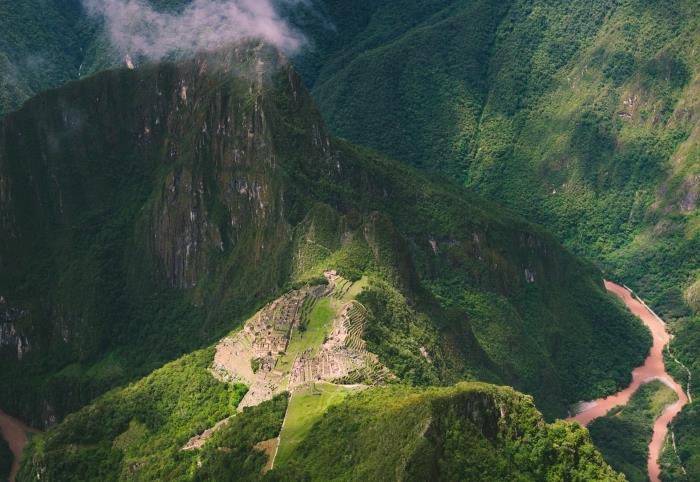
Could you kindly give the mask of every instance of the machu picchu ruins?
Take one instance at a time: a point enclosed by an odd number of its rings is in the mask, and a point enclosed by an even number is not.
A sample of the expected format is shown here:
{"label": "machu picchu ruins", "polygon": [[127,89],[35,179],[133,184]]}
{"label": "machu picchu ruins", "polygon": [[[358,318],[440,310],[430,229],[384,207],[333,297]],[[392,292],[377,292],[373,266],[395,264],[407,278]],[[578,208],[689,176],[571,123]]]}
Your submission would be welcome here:
{"label": "machu picchu ruins", "polygon": [[[324,381],[341,385],[369,385],[382,384],[395,378],[394,374],[381,363],[376,355],[367,351],[363,335],[367,311],[351,292],[356,284],[331,270],[324,273],[327,284],[308,286],[291,291],[271,302],[250,318],[238,332],[221,340],[217,346],[211,373],[221,381],[245,383],[250,388],[237,407],[239,412],[248,407],[257,405],[284,391],[293,392],[311,383]],[[326,326],[314,327],[316,337],[322,334],[317,343],[308,341],[312,316],[324,299],[330,311],[330,320]],[[199,448],[214,431],[215,427],[191,439],[183,449]]]}
{"label": "machu picchu ruins", "polygon": [[[239,406],[239,410],[271,398],[282,390],[291,389],[308,382],[321,381],[376,384],[393,378],[389,370],[382,366],[377,357],[367,351],[362,335],[366,313],[365,308],[355,300],[345,298],[354,283],[329,270],[324,275],[329,285],[310,286],[291,291],[267,305],[245,324],[242,330],[233,336],[225,338],[218,344],[212,370],[220,378],[230,381],[237,380],[249,385],[250,389]],[[304,330],[316,302],[322,298],[330,298],[336,311],[322,346],[313,346],[297,353],[286,353],[293,335],[304,337]],[[282,356],[294,356],[291,367],[282,367],[278,362]]]}
{"label": "machu picchu ruins", "polygon": [[290,389],[305,383],[323,380],[336,382],[377,384],[393,377],[390,371],[381,365],[376,355],[366,351],[362,334],[365,318],[365,310],[359,302],[353,300],[343,305],[339,315],[334,318],[332,330],[316,355],[311,349],[298,354],[290,374],[289,385]]}

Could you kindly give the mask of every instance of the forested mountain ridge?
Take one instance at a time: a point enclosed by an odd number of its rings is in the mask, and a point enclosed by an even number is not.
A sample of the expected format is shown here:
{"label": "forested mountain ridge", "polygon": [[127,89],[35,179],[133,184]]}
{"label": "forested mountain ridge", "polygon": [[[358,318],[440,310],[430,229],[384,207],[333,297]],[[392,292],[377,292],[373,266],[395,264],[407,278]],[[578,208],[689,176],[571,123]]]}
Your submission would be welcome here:
{"label": "forested mountain ridge", "polygon": [[[670,324],[675,335],[666,364],[680,382],[689,383],[689,376],[678,360],[700,378],[700,338],[698,260],[700,237],[697,230],[698,167],[698,38],[699,6],[696,1],[609,1],[577,2],[521,1],[499,2],[367,2],[361,14],[352,15],[339,1],[317,2],[337,28],[330,31],[302,16],[300,22],[318,46],[314,53],[304,55],[298,64],[332,130],[339,135],[395,155],[420,166],[445,172],[487,198],[493,199],[550,228],[564,244],[594,260],[609,274],[635,288]],[[676,440],[687,475],[677,468],[664,476],[669,480],[692,480],[700,475],[698,440],[690,428],[697,425],[697,407],[690,405],[675,422]],[[669,449],[668,462],[678,457]]]}
{"label": "forested mountain ridge", "polygon": [[[643,293],[672,314],[683,313],[682,292],[676,285],[690,286],[695,280],[683,261],[693,249],[694,181],[694,35],[697,19],[693,12],[694,2],[598,1],[584,4],[523,0],[497,3],[447,0],[392,2],[363,2],[350,6],[328,0],[283,7],[309,41],[295,61],[334,133],[385,152],[405,161],[447,173],[492,198],[553,229],[571,247],[604,262],[619,275],[634,276],[642,291],[652,278],[657,289]],[[46,3],[58,13],[42,16],[47,25],[39,25],[23,2],[5,8],[3,18],[8,65],[2,78],[7,88],[5,111],[35,92],[124,61],[124,54],[111,47],[98,19],[88,17],[77,2],[68,8]],[[673,268],[674,278],[666,281],[658,271],[659,259]],[[160,8],[175,8],[188,2],[152,2]],[[660,241],[650,241],[650,232],[663,234]],[[634,272],[640,258],[645,269]]]}
{"label": "forested mountain ridge", "polygon": [[[606,268],[630,280],[666,314],[683,315],[682,289],[694,283],[695,249],[694,219],[696,191],[694,153],[696,97],[697,2],[651,2],[641,1],[547,2],[525,0],[497,3],[452,1],[372,3],[362,14],[350,15],[335,1],[318,2],[337,27],[334,31],[308,26],[315,50],[299,59],[300,69],[334,133],[392,154],[417,165],[446,172],[481,193],[553,229],[572,248],[604,263]],[[326,35],[343,41],[324,41]]]}
{"label": "forested mountain ridge", "polygon": [[[694,266],[698,265],[694,215],[697,193],[695,147],[697,17],[694,0],[658,2],[635,0],[599,0],[584,3],[517,0],[502,2],[434,0],[390,2],[364,1],[350,5],[332,0],[297,3],[277,2],[280,10],[305,37],[304,47],[293,60],[334,134],[387,153],[412,164],[440,171],[554,231],[567,246],[603,264],[606,270],[629,281],[666,316],[685,316],[690,313],[682,295],[695,281]],[[54,12],[35,18],[27,2],[3,5],[0,54],[7,66],[0,77],[0,111],[11,110],[40,90],[125,62],[125,53],[112,46],[100,18],[89,16],[78,1],[66,5],[49,0],[42,7]],[[189,2],[179,0],[151,2],[159,10],[178,9]]]}
{"label": "forested mountain ridge", "polygon": [[[440,388],[369,387],[334,401],[304,424],[303,435],[283,459],[288,426],[299,421],[290,416],[297,392],[290,397],[286,393],[234,415],[198,449],[182,450],[187,439],[234,411],[240,394],[226,390],[225,384],[215,381],[206,370],[208,356],[198,352],[168,365],[127,388],[110,392],[45,434],[37,437],[29,446],[18,480],[35,480],[37,476],[51,480],[335,480],[483,480],[526,480],[625,481],[625,477],[610,468],[592,444],[588,432],[579,426],[560,421],[547,425],[529,398],[508,388],[471,382]],[[313,384],[304,396],[314,405],[325,398],[326,384]],[[264,448],[279,444],[279,452]]]}
{"label": "forested mountain ridge", "polygon": [[[406,382],[417,384],[449,383],[467,377],[510,383],[531,393],[548,416],[565,414],[570,403],[612,391],[628,381],[630,368],[641,362],[649,342],[644,330],[602,291],[600,272],[566,252],[545,232],[492,205],[483,203],[442,179],[433,180],[398,163],[331,138],[297,75],[266,47],[243,47],[179,64],[163,64],[106,72],[31,99],[21,110],[3,117],[0,153],[2,224],[0,288],[3,296],[2,407],[46,427],[107,388],[147,372],[178,355],[213,341],[258,305],[292,284],[317,277],[327,268],[353,278],[374,273],[370,339],[381,361]],[[431,362],[420,355],[420,345],[430,353]]]}

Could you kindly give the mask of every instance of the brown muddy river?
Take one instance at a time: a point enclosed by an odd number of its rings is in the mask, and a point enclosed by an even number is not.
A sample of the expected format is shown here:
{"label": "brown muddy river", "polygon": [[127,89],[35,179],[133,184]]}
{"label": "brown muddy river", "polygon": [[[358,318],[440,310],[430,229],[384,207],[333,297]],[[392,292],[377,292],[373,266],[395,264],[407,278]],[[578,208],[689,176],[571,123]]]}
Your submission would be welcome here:
{"label": "brown muddy river", "polygon": [[9,478],[10,482],[14,482],[15,477],[18,469],[22,451],[27,441],[27,433],[33,433],[38,432],[20,421],[6,414],[0,410],[0,431],[3,437],[8,443],[13,454],[14,458]]}
{"label": "brown muddy river", "polygon": [[628,387],[621,391],[605,398],[583,403],[579,407],[581,411],[567,420],[575,420],[585,426],[596,418],[603,416],[615,406],[626,404],[632,395],[643,383],[656,379],[661,381],[674,390],[678,397],[678,401],[666,407],[655,423],[653,429],[653,435],[649,445],[648,473],[651,482],[659,482],[660,467],[658,461],[661,450],[668,431],[668,426],[671,421],[681,410],[684,405],[688,403],[688,398],[683,389],[666,371],[663,358],[663,351],[670,338],[665,325],[659,318],[639,301],[633,297],[629,290],[612,282],[605,281],[605,288],[620,298],[632,313],[641,319],[651,332],[653,337],[653,344],[650,352],[643,365],[634,369],[632,373],[632,381]]}

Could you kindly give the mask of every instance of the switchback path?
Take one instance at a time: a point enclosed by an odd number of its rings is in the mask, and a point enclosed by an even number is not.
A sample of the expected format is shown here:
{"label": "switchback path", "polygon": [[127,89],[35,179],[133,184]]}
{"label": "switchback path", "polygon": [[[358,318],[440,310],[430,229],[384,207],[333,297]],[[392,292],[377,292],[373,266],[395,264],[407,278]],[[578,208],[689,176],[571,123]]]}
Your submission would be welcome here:
{"label": "switchback path", "polygon": [[634,392],[644,383],[655,379],[660,380],[676,392],[678,400],[674,403],[666,407],[654,424],[652,440],[649,445],[648,471],[650,480],[654,482],[659,482],[660,467],[658,461],[662,447],[668,431],[668,426],[671,421],[689,401],[685,391],[671,376],[665,369],[663,357],[663,350],[670,340],[670,336],[663,321],[644,304],[635,298],[628,289],[609,281],[605,281],[605,288],[619,297],[633,314],[640,318],[652,333],[653,341],[651,350],[643,365],[634,369],[632,373],[632,383],[622,391],[604,398],[581,404],[582,411],[567,420],[575,420],[585,426],[593,420],[606,414],[615,406],[626,404]]}

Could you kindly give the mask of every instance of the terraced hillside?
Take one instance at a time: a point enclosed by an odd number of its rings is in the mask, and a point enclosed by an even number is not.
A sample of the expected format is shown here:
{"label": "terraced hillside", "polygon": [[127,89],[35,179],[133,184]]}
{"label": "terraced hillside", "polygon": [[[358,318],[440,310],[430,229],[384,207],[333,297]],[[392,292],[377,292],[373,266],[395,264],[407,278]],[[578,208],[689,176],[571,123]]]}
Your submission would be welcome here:
{"label": "terraced hillside", "polygon": [[[318,416],[328,407],[323,394],[328,392],[332,399],[360,389],[397,381],[396,377],[378,361],[376,355],[366,351],[362,328],[363,320],[358,318],[356,307],[362,305],[348,294],[354,283],[337,275],[335,271],[324,272],[326,284],[306,286],[288,293],[269,304],[244,324],[243,328],[224,338],[217,344],[211,371],[214,377],[226,383],[244,383],[249,389],[238,405],[238,412],[257,406],[285,393],[289,394],[289,407],[284,418],[283,431],[279,437],[263,442],[269,453],[269,470],[273,465],[280,450],[284,457],[299,440],[299,429],[305,434],[310,427],[309,417]],[[191,438],[182,449],[189,450],[201,448],[209,438],[231,422],[234,416],[229,416],[203,432]],[[348,336],[349,326],[354,326],[352,338]],[[359,296],[361,289],[352,291]],[[355,316],[351,322],[350,313]]]}
{"label": "terraced hillside", "polygon": [[362,305],[353,298],[346,298],[346,286],[354,284],[332,271],[325,272],[327,285],[311,286],[292,291],[272,302],[245,323],[242,330],[221,340],[217,346],[213,367],[214,375],[225,381],[238,381],[249,386],[249,390],[239,406],[239,409],[259,404],[286,390],[293,391],[296,387],[318,381],[341,382],[352,380],[374,384],[395,380],[395,376],[365,349],[366,343],[362,338],[364,317],[358,318],[356,307]]}

